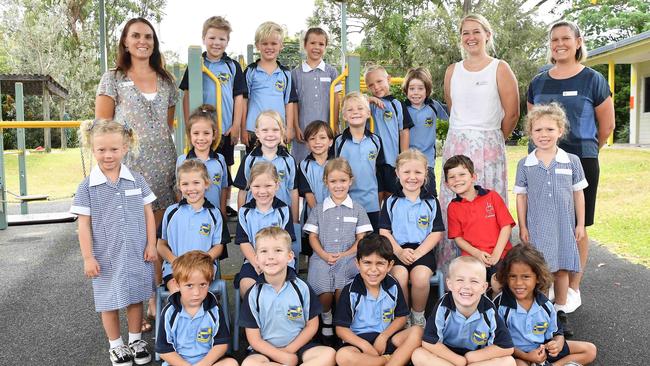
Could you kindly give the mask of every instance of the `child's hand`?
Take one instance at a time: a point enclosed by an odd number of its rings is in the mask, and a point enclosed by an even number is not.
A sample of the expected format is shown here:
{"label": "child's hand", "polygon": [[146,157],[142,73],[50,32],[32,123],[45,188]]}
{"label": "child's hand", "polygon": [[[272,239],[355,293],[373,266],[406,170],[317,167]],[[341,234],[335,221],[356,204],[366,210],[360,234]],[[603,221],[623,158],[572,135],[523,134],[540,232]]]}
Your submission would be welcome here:
{"label": "child's hand", "polygon": [[97,261],[94,257],[91,257],[87,259],[84,259],[84,274],[89,278],[93,278],[98,276],[100,272],[100,267]]}
{"label": "child's hand", "polygon": [[523,244],[528,244],[530,243],[529,232],[527,228],[521,227],[520,228],[519,235],[520,239]]}
{"label": "child's hand", "polygon": [[239,135],[239,128],[235,128],[235,126],[233,126],[225,132],[224,135],[229,136],[230,136],[232,145],[236,145],[238,143]]}
{"label": "child's hand", "polygon": [[330,265],[334,265],[340,258],[340,253],[326,253],[326,258],[323,259]]}
{"label": "child's hand", "polygon": [[298,358],[296,354],[295,353],[291,353],[285,350],[282,350],[282,355],[277,359],[273,360],[284,365],[289,366],[296,366],[298,363]]}
{"label": "child's hand", "polygon": [[385,107],[385,106],[382,100],[376,97],[372,96],[368,97],[369,104],[374,104],[381,109],[384,109]]}
{"label": "child's hand", "polygon": [[581,241],[585,236],[585,229],[584,225],[577,225],[575,229],[575,237],[576,241]]}
{"label": "child's hand", "polygon": [[494,256],[493,254],[487,256],[486,259],[490,266],[494,266],[499,262],[500,258],[498,256]]}
{"label": "child's hand", "polygon": [[247,146],[249,145],[249,136],[248,131],[244,129],[244,130],[241,131],[241,137],[240,135],[241,141],[241,143]]}
{"label": "child's hand", "polygon": [[539,364],[543,364],[547,357],[545,350],[545,346],[541,344],[538,348],[526,353],[527,357],[527,361],[533,362]]}
{"label": "child's hand", "polygon": [[289,143],[294,139],[295,133],[294,127],[287,127],[285,134],[285,143]]}
{"label": "child's hand", "polygon": [[296,127],[295,130],[295,138],[298,142],[305,143],[304,136],[302,130],[298,127]]}
{"label": "child's hand", "polygon": [[158,256],[157,250],[155,244],[151,245],[147,245],[144,252],[144,260],[148,262],[153,262],[157,260]]}
{"label": "child's hand", "polygon": [[409,265],[413,263],[416,259],[415,257],[414,250],[409,248],[403,248],[402,250],[397,253],[397,256],[400,261],[404,264]]}
{"label": "child's hand", "polygon": [[381,332],[376,338],[373,344],[373,348],[377,351],[378,355],[383,355],[385,352],[387,345],[388,338],[383,334]]}
{"label": "child's hand", "polygon": [[364,340],[363,344],[361,348],[362,353],[370,354],[371,355],[376,356],[380,356],[380,355],[375,347],[368,342]]}
{"label": "child's hand", "polygon": [[491,265],[489,261],[490,255],[489,253],[480,250],[476,250],[478,251],[474,252],[473,256],[482,262],[486,267],[490,267]]}
{"label": "child's hand", "polygon": [[563,346],[563,342],[555,339],[553,339],[545,344],[545,348],[549,355],[553,357],[557,357]]}

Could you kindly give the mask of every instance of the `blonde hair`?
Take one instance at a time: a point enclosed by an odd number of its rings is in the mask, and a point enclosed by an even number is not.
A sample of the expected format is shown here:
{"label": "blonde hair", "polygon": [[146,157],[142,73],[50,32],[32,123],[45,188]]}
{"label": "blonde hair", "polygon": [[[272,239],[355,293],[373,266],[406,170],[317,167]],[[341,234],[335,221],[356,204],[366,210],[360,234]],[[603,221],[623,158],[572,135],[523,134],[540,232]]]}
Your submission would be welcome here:
{"label": "blonde hair", "polygon": [[[292,241],[289,233],[285,230],[279,227],[270,226],[262,229],[256,233],[255,238],[255,242],[258,243],[262,239],[272,239],[280,242],[286,245],[287,248],[290,252],[292,249]],[[257,252],[258,245],[255,246]]]}
{"label": "blonde hair", "polygon": [[[564,26],[570,28],[573,33],[575,38],[582,40],[580,48],[577,48],[575,56],[575,60],[579,63],[584,62],[588,56],[588,52],[584,40],[581,35],[581,31],[576,23],[569,21],[563,20],[555,23],[550,26],[548,32],[549,44],[550,42],[553,30],[559,27],[563,27]],[[547,58],[550,63],[555,64],[557,60],[553,59],[550,47],[548,47]]]}
{"label": "blonde hair", "polygon": [[193,172],[199,172],[201,177],[205,182],[209,183],[210,181],[209,174],[207,168],[203,162],[197,159],[186,159],[181,165],[177,167],[176,172],[176,182],[177,186],[180,186],[181,175],[186,173]]}
{"label": "blonde hair", "polygon": [[333,171],[339,171],[349,176],[351,181],[354,177],[351,166],[346,159],[342,158],[334,158],[336,159],[329,160],[326,165],[324,169],[323,176],[323,180],[326,184],[327,178]]}
{"label": "blonde hair", "polygon": [[79,129],[79,135],[80,135],[83,148],[92,151],[92,142],[95,135],[112,133],[119,134],[123,137],[123,141],[128,145],[130,156],[137,156],[139,149],[139,140],[136,131],[126,123],[120,123],[111,119],[96,119],[94,120],[87,120],[82,122]]}
{"label": "blonde hair", "polygon": [[533,128],[533,124],[540,119],[547,118],[556,122],[558,127],[562,130],[561,138],[565,136],[568,130],[568,126],[569,126],[565,112],[559,103],[552,102],[554,103],[546,104],[534,105],[532,109],[528,113],[526,117],[526,135],[531,136]]}
{"label": "blonde hair", "polygon": [[458,269],[457,267],[465,265],[472,265],[477,267],[481,269],[483,273],[482,279],[486,278],[486,269],[483,263],[478,259],[472,256],[459,256],[452,260],[450,263],[448,271],[448,279],[451,279],[452,277]]}
{"label": "blonde hair", "polygon": [[397,172],[403,164],[404,164],[408,161],[414,160],[419,162],[423,164],[425,168],[425,176],[424,185],[426,185],[428,181],[428,160],[424,154],[420,151],[414,148],[410,148],[402,152],[398,156],[396,162],[395,171]]}
{"label": "blonde hair", "polygon": [[[281,135],[280,145],[284,146],[284,138],[286,134],[284,122],[281,115],[277,111],[273,110],[267,110],[260,113],[257,117],[255,121],[255,128],[258,129],[262,118],[265,117],[269,118],[275,121],[278,125],[280,129]],[[257,143],[259,144],[261,143],[258,139]]]}
{"label": "blonde hair", "polygon": [[193,125],[197,122],[201,120],[205,120],[209,121],[213,132],[213,140],[211,146],[213,149],[216,148],[217,142],[216,113],[215,107],[209,104],[203,104],[193,111],[190,115],[187,121],[185,128],[186,135],[188,140],[191,141],[191,129]]}
{"label": "blonde hair", "polygon": [[368,100],[366,96],[357,91],[354,91],[349,93],[343,98],[342,105],[342,109],[345,110],[351,101],[352,102],[356,102],[361,104],[364,105],[367,111],[370,112],[370,108]]}
{"label": "blonde hair", "polygon": [[247,185],[247,190],[250,190],[250,186],[255,179],[261,175],[267,174],[271,177],[274,182],[279,183],[280,179],[277,170],[273,164],[267,161],[261,161],[256,163],[252,166],[250,170],[250,174]]}
{"label": "blonde hair", "polygon": [[268,21],[261,24],[257,29],[255,33],[255,43],[256,45],[262,41],[270,38],[276,35],[279,39],[280,43],[282,44],[284,36],[284,29],[280,25],[272,21]]}
{"label": "blonde hair", "polygon": [[[467,21],[473,21],[478,23],[487,34],[488,32],[488,38],[486,42],[486,47],[487,53],[492,55],[496,54],[496,52],[493,37],[494,33],[490,24],[488,20],[483,16],[479,14],[469,14],[462,18],[459,24],[459,30],[462,36],[463,25]],[[462,45],[462,40],[459,44],[460,51],[464,59],[466,56],[465,51]]]}
{"label": "blonde hair", "polygon": [[214,266],[212,258],[205,252],[198,250],[193,250],[183,254],[175,259],[172,264],[172,270],[173,278],[179,283],[188,281],[189,278],[193,272],[197,271],[202,274],[207,282],[212,282],[214,275]]}
{"label": "blonde hair", "polygon": [[390,76],[386,70],[383,66],[374,64],[373,64],[366,66],[364,73],[364,78],[367,82],[368,75],[373,72],[378,71],[382,71],[384,76],[386,77]]}
{"label": "blonde hair", "polygon": [[417,79],[421,81],[424,85],[427,99],[431,95],[432,89],[432,77],[428,69],[421,67],[415,68],[410,68],[407,72],[402,85],[402,90],[406,96],[408,93],[408,89],[410,82]]}
{"label": "blonde hair", "polygon": [[203,24],[202,34],[202,38],[206,38],[205,37],[209,29],[212,28],[222,30],[228,33],[228,39],[232,30],[231,25],[224,17],[218,16],[212,16],[206,20]]}

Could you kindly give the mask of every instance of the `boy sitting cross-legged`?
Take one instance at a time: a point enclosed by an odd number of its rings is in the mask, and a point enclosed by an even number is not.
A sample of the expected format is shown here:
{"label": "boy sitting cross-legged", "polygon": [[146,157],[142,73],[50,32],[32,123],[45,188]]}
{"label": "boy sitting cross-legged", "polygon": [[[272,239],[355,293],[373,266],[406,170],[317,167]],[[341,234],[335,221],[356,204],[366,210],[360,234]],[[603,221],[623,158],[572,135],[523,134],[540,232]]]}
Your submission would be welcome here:
{"label": "boy sitting cross-legged", "polygon": [[170,365],[179,366],[191,365],[238,366],[237,361],[225,355],[230,341],[230,335],[224,320],[224,314],[218,305],[216,297],[208,289],[214,275],[213,259],[205,252],[194,250],[186,253],[175,259],[172,266],[174,278],[181,290],[170,295],[168,305],[162,310],[161,317],[162,324],[159,329],[156,341],[156,351],[161,354],[164,366]]}
{"label": "boy sitting cross-legged", "polygon": [[294,257],[291,247],[291,239],[288,232],[278,227],[268,227],[259,231],[255,237],[255,256],[262,273],[257,283],[250,288],[244,298],[240,315],[241,324],[245,327],[246,336],[252,349],[250,355],[243,360],[242,366],[278,365],[295,366],[299,364],[310,366],[335,366],[335,349],[317,344],[313,340],[318,330],[318,317],[322,308],[317,296],[307,283],[297,278],[294,271],[288,271],[288,264]]}
{"label": "boy sitting cross-legged", "polygon": [[420,346],[423,331],[421,327],[413,327],[403,330],[409,311],[401,289],[397,281],[388,274],[394,263],[394,256],[390,242],[385,237],[372,234],[359,241],[356,256],[356,263],[360,272],[351,283],[344,287],[337,305],[334,323],[337,335],[344,343],[336,355],[336,363],[341,366],[359,366],[406,365],[415,349]]}

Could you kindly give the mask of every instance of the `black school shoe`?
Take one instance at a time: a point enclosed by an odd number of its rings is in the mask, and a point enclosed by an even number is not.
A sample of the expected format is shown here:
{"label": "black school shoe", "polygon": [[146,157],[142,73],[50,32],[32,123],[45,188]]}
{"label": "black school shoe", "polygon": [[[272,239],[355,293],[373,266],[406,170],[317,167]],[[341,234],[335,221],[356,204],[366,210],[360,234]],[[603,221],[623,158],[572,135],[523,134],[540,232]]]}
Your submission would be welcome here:
{"label": "black school shoe", "polygon": [[229,217],[238,217],[238,212],[228,205],[226,207],[226,215]]}
{"label": "black school shoe", "polygon": [[562,326],[564,334],[564,337],[567,339],[573,338],[574,334],[572,327],[569,324],[568,318],[567,314],[563,311],[562,312],[561,310],[557,312],[557,317],[559,322]]}
{"label": "black school shoe", "polygon": [[133,357],[132,353],[129,347],[125,345],[121,345],[110,349],[109,354],[110,360],[113,366],[132,366]]}
{"label": "black school shoe", "polygon": [[146,341],[142,340],[138,340],[129,344],[129,347],[133,356],[133,360],[136,365],[143,365],[149,363],[151,360],[151,355],[147,349],[148,345]]}

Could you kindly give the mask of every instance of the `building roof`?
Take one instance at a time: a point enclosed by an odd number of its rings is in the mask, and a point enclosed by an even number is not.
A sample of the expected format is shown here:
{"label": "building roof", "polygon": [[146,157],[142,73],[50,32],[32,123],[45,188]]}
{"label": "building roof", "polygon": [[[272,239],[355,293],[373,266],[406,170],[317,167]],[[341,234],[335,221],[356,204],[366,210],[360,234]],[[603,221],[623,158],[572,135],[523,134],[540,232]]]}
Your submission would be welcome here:
{"label": "building roof", "polygon": [[15,83],[19,82],[23,83],[23,91],[24,95],[43,95],[43,87],[46,87],[50,94],[50,95],[65,99],[68,97],[68,90],[60,84],[49,75],[33,74],[0,74],[0,92],[4,94],[13,95],[15,94]]}
{"label": "building roof", "polygon": [[595,65],[610,62],[621,64],[626,64],[646,61],[650,60],[650,30],[628,38],[597,48],[588,52],[588,58],[585,63],[588,65]]}

